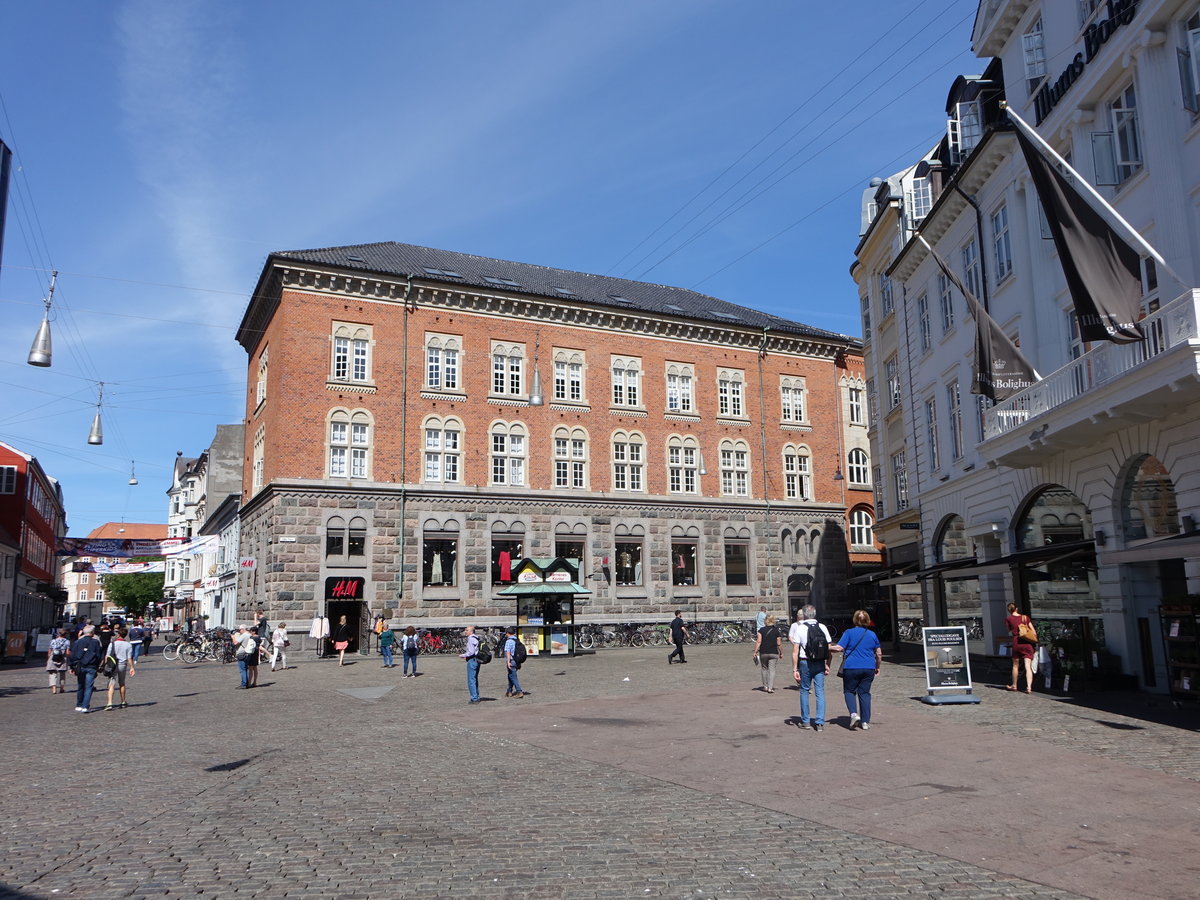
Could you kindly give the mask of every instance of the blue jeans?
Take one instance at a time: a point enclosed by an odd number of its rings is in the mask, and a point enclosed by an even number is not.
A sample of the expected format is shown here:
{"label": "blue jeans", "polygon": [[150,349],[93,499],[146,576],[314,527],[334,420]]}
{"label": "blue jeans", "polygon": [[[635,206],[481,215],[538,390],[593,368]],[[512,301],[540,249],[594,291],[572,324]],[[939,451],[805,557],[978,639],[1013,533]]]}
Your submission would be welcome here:
{"label": "blue jeans", "polygon": [[240,673],[241,681],[241,687],[246,688],[249,686],[249,666],[247,660],[243,659],[237,660]]}
{"label": "blue jeans", "polygon": [[467,685],[471,701],[478,702],[480,698],[478,684],[478,675],[480,664],[477,658],[472,657],[467,660]]}
{"label": "blue jeans", "polygon": [[389,667],[394,666],[393,657],[393,646],[389,644],[387,645],[381,645],[381,651],[383,658],[383,665]]}
{"label": "blue jeans", "polygon": [[814,724],[824,725],[826,700],[825,695],[825,672],[826,664],[822,662],[811,662],[803,658],[800,662],[800,715],[802,724],[809,724],[809,692],[811,687],[815,694],[815,719]]}
{"label": "blue jeans", "polygon": [[[869,724],[871,719],[871,701],[870,688],[875,676],[875,669],[847,669],[843,670],[844,680],[844,696],[848,710],[851,714],[858,712],[862,721]],[[856,710],[856,697],[859,705]]]}
{"label": "blue jeans", "polygon": [[523,693],[518,678],[518,671],[516,665],[512,665],[507,668],[508,691],[511,693]]}
{"label": "blue jeans", "polygon": [[76,669],[77,685],[77,707],[89,708],[98,669],[94,667]]}
{"label": "blue jeans", "polygon": [[417,673],[417,651],[414,649],[403,649],[403,674],[408,674],[410,662],[411,661],[412,674],[415,676]]}
{"label": "blue jeans", "polygon": [[143,645],[141,641],[136,641],[132,643],[132,657],[135,661],[140,658],[143,650]]}

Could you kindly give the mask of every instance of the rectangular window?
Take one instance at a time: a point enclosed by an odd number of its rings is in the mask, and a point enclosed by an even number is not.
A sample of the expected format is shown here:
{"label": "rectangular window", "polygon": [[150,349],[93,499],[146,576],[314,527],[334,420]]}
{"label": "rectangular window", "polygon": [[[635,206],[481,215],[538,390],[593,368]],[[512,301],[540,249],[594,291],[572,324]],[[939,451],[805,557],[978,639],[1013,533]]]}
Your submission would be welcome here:
{"label": "rectangular window", "polygon": [[256,388],[256,404],[262,404],[266,398],[267,393],[268,357],[268,350],[265,348],[260,356],[258,370],[258,378]]}
{"label": "rectangular window", "polygon": [[932,336],[927,294],[922,294],[917,301],[917,309],[919,332],[920,347],[922,352],[927,351],[931,348]]}
{"label": "rectangular window", "polygon": [[1140,170],[1142,163],[1137,113],[1136,92],[1131,82],[1110,105],[1113,130],[1115,137],[1116,162],[1119,181],[1123,182]]}
{"label": "rectangular window", "polygon": [[908,508],[908,491],[905,453],[902,451],[892,456],[893,487],[896,500],[897,510],[903,510]]}
{"label": "rectangular window", "polygon": [[930,471],[936,473],[940,467],[938,440],[938,431],[936,413],[936,405],[934,399],[927,399],[924,405],[924,409]]}
{"label": "rectangular window", "polygon": [[809,499],[809,464],[810,460],[807,455],[787,451],[784,455],[785,490],[786,497],[790,499]]}
{"label": "rectangular window", "polygon": [[370,330],[368,326],[356,325],[345,323],[334,323],[333,354],[331,376],[333,381],[365,383],[370,381]]}
{"label": "rectangular window", "polygon": [[863,402],[863,390],[860,388],[848,388],[849,420],[850,424],[860,425],[865,424]]}
{"label": "rectangular window", "polygon": [[14,494],[16,490],[17,470],[17,466],[0,466],[0,494]]}
{"label": "rectangular window", "polygon": [[693,412],[693,378],[690,372],[669,372],[667,376],[667,408],[669,412],[689,413]]}
{"label": "rectangular window", "polygon": [[[965,287],[977,298],[982,297],[982,280],[978,246],[973,238],[962,249],[962,258]],[[952,306],[949,321],[951,328],[953,325]],[[944,297],[949,294],[948,284],[947,290],[943,292]]]}
{"label": "rectangular window", "polygon": [[697,585],[697,570],[698,548],[695,543],[687,542],[673,542],[671,546],[672,585]]}
{"label": "rectangular window", "polygon": [[446,390],[458,390],[459,384],[459,376],[458,349],[435,346],[428,346],[427,351],[427,387]]}
{"label": "rectangular window", "polygon": [[1184,22],[1181,44],[1177,49],[1177,53],[1184,107],[1194,114],[1200,112],[1200,12],[1196,12]]}
{"label": "rectangular window", "polygon": [[743,392],[743,375],[739,372],[721,372],[718,376],[718,415],[740,418],[744,415]]}
{"label": "rectangular window", "polygon": [[614,490],[639,492],[643,490],[643,445],[636,441],[616,441],[613,445],[613,486]]}
{"label": "rectangular window", "polygon": [[695,493],[697,485],[697,452],[695,448],[676,444],[668,448],[669,490],[673,493]]}
{"label": "rectangular window", "polygon": [[864,342],[870,342],[872,335],[871,312],[869,297],[861,297],[861,311],[863,326]]}
{"label": "rectangular window", "polygon": [[724,548],[724,560],[725,584],[729,586],[744,586],[749,584],[749,549],[748,544],[741,542],[726,541]]}
{"label": "rectangular window", "polygon": [[492,584],[507,584],[513,582],[513,571],[523,558],[523,539],[511,537],[500,537],[494,536],[491,545],[491,574]]}
{"label": "rectangular window", "polygon": [[894,304],[892,284],[891,279],[885,274],[880,273],[878,277],[881,305],[881,314],[885,318],[894,311]]}
{"label": "rectangular window", "polygon": [[575,540],[555,538],[555,556],[560,558],[578,560],[581,572],[585,570],[585,542],[581,540]]}
{"label": "rectangular window", "polygon": [[787,379],[781,387],[781,417],[784,422],[801,423],[805,421],[805,384],[791,379]]}
{"label": "rectangular window", "polygon": [[952,165],[957,165],[970,154],[981,138],[983,129],[982,124],[982,114],[978,100],[956,104],[954,112],[948,123],[947,135]]}
{"label": "rectangular window", "polygon": [[625,586],[638,585],[643,584],[643,549],[641,541],[627,540],[616,542],[615,546],[616,574],[616,584]]}
{"label": "rectangular window", "polygon": [[456,582],[458,541],[454,539],[436,538],[426,536],[423,543],[422,554],[422,586],[427,587],[455,586]]}
{"label": "rectangular window", "polygon": [[911,189],[909,193],[909,209],[914,224],[919,223],[928,215],[932,206],[932,187],[929,177],[913,178]]}
{"label": "rectangular window", "polygon": [[748,451],[740,447],[734,448],[724,448],[720,449],[722,494],[729,496],[748,496]]}
{"label": "rectangular window", "polygon": [[885,362],[885,370],[887,382],[889,405],[889,411],[900,405],[901,401],[901,388],[898,357],[893,356]]}
{"label": "rectangular window", "polygon": [[1001,204],[991,215],[995,269],[995,283],[998,284],[1012,272],[1012,256],[1007,209],[1006,204]]}
{"label": "rectangular window", "polygon": [[524,385],[523,375],[524,357],[524,346],[493,343],[492,350],[492,395],[506,397],[523,397]]}
{"label": "rectangular window", "polygon": [[963,456],[963,442],[961,405],[959,383],[955,381],[949,384],[946,389],[949,413],[949,422],[951,434],[951,441],[952,459],[957,460]]}
{"label": "rectangular window", "polygon": [[612,402],[613,406],[640,407],[640,372],[641,368],[639,360],[625,359],[614,357],[612,361]]}
{"label": "rectangular window", "polygon": [[1024,65],[1027,87],[1029,95],[1033,95],[1038,89],[1044,80],[1047,73],[1042,20],[1040,16],[1023,36],[1023,49]]}
{"label": "rectangular window", "polygon": [[457,483],[459,479],[460,432],[456,429],[431,427],[426,429],[425,450],[425,481],[434,483],[438,482]]}
{"label": "rectangular window", "polygon": [[582,402],[582,363],[565,360],[556,360],[554,364],[554,399],[559,401]]}

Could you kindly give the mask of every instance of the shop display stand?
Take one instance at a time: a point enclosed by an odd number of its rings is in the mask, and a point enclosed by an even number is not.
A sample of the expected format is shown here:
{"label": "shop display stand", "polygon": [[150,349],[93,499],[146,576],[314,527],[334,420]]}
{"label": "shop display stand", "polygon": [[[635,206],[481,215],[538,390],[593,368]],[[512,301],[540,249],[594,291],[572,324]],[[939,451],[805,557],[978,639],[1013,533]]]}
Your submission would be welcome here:
{"label": "shop display stand", "polygon": [[1200,699],[1200,606],[1162,606],[1159,611],[1163,637],[1170,695],[1177,701],[1185,700],[1194,702]]}

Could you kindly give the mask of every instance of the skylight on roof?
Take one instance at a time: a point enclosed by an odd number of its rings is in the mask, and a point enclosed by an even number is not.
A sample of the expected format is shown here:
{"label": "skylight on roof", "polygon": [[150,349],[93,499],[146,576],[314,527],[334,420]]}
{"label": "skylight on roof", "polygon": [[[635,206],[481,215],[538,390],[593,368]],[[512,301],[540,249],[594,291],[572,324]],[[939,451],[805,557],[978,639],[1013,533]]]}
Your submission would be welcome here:
{"label": "skylight on roof", "polygon": [[673,311],[682,313],[685,312],[684,308],[676,304],[669,303],[666,304],[666,308]]}
{"label": "skylight on roof", "polygon": [[608,295],[610,299],[618,303],[633,305],[633,301],[619,295],[613,295]]}
{"label": "skylight on roof", "polygon": [[361,263],[366,261],[362,257],[354,255],[349,255],[345,257],[346,261],[352,262],[356,262]]}
{"label": "skylight on roof", "polygon": [[520,283],[508,279],[492,276],[484,276],[484,280],[488,283],[500,286],[521,287]]}
{"label": "skylight on roof", "polygon": [[569,288],[561,287],[556,287],[552,289],[560,295],[568,297],[578,297],[578,294]]}
{"label": "skylight on roof", "polygon": [[458,278],[464,277],[459,273],[451,270],[445,270],[429,267],[423,267],[425,272],[431,275]]}
{"label": "skylight on roof", "polygon": [[719,318],[734,321],[741,321],[740,317],[729,313],[714,311],[712,315]]}

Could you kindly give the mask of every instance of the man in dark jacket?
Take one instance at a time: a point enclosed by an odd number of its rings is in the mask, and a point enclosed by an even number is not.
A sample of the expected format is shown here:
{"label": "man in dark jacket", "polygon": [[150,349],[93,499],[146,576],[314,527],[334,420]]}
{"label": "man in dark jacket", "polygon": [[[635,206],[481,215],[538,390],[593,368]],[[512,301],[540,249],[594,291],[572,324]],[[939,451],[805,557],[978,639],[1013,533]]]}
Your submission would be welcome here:
{"label": "man in dark jacket", "polygon": [[94,626],[89,625],[84,627],[81,637],[76,640],[70,649],[70,665],[77,677],[77,712],[88,713],[94,684],[103,655],[103,647],[94,634]]}

